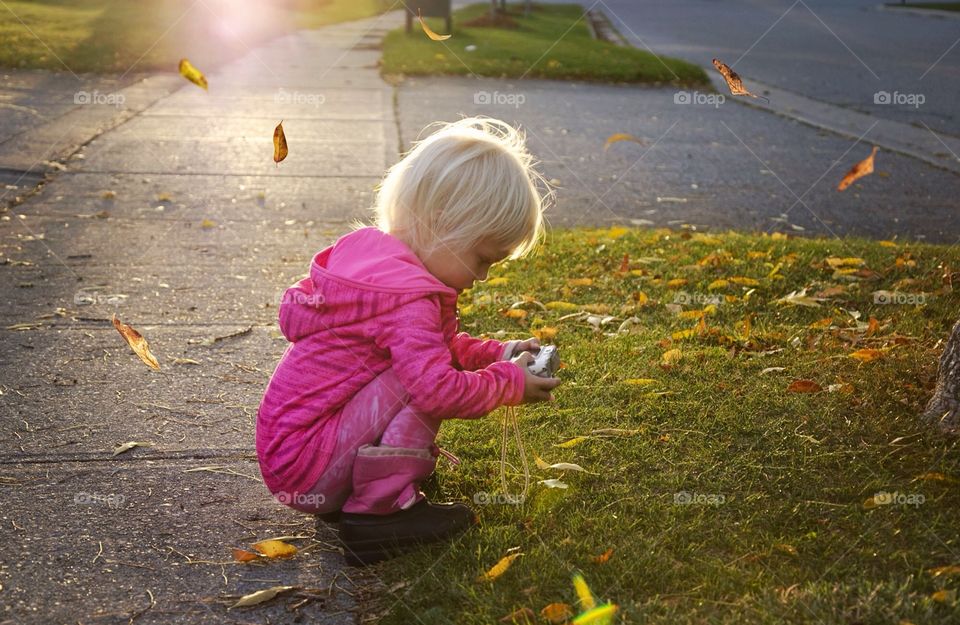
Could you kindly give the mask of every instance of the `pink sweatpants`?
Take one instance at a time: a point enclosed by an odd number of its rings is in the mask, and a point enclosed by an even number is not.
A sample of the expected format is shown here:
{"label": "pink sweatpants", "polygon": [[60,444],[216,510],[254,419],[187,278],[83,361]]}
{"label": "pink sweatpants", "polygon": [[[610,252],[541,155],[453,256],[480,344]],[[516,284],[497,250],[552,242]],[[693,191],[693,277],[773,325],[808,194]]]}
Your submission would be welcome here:
{"label": "pink sweatpants", "polygon": [[436,465],[436,447],[434,443],[441,422],[422,416],[409,407],[409,395],[391,367],[374,379],[352,398],[343,408],[333,456],[321,477],[297,508],[303,511],[319,514],[341,510],[345,512],[367,514],[386,514],[407,508],[424,497],[416,484],[431,474]]}

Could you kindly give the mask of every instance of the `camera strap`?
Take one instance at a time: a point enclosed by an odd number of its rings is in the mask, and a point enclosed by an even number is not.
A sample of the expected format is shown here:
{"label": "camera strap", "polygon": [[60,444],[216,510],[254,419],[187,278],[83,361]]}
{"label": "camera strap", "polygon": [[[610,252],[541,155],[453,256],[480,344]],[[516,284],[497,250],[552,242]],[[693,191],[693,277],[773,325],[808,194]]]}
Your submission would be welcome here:
{"label": "camera strap", "polygon": [[512,425],[518,454],[520,458],[523,471],[524,481],[523,489],[518,498],[521,503],[524,499],[529,488],[530,474],[525,449],[521,435],[519,425],[514,406],[506,406],[503,420],[502,431],[500,468],[501,486],[505,496],[510,496],[506,478],[507,464],[508,431]]}

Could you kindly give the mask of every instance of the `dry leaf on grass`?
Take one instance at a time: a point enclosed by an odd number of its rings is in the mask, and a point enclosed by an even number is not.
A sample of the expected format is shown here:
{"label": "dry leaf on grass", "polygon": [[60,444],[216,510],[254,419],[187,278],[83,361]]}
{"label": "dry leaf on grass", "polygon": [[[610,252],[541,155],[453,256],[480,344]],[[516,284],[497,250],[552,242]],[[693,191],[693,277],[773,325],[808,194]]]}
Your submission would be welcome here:
{"label": "dry leaf on grass", "polygon": [[493,581],[505,573],[516,559],[524,554],[521,552],[517,552],[505,556],[499,560],[496,564],[483,574],[477,578],[477,582]]}

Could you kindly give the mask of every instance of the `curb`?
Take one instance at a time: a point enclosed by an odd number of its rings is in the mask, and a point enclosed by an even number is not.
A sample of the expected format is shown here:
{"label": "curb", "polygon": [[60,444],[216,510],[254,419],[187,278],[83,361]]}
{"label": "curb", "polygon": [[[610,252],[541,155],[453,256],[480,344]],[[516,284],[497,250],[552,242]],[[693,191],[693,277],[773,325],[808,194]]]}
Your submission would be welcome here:
{"label": "curb", "polygon": [[954,11],[947,11],[935,9],[925,9],[905,6],[901,8],[896,6],[891,6],[887,4],[880,4],[874,8],[879,11],[906,14],[920,16],[929,18],[946,19],[960,19],[960,12]]}

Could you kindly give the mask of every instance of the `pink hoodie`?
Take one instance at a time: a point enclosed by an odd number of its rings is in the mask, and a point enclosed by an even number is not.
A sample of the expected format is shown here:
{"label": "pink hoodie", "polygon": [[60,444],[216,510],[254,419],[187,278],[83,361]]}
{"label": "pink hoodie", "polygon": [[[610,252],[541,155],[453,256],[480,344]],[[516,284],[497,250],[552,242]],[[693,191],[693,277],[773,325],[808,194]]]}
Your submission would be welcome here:
{"label": "pink hoodie", "polygon": [[518,405],[523,397],[524,373],[510,361],[498,361],[506,344],[492,339],[480,340],[458,331],[457,291],[436,279],[406,244],[374,227],[365,227],[342,237],[313,257],[309,276],[287,289],[279,309],[279,327],[290,343],[274,371],[259,408],[256,429],[256,445],[263,480],[271,492],[307,492],[318,480],[329,461],[335,444],[342,407],[362,388],[392,365],[410,396],[409,405],[428,418],[477,418],[502,405]]}

